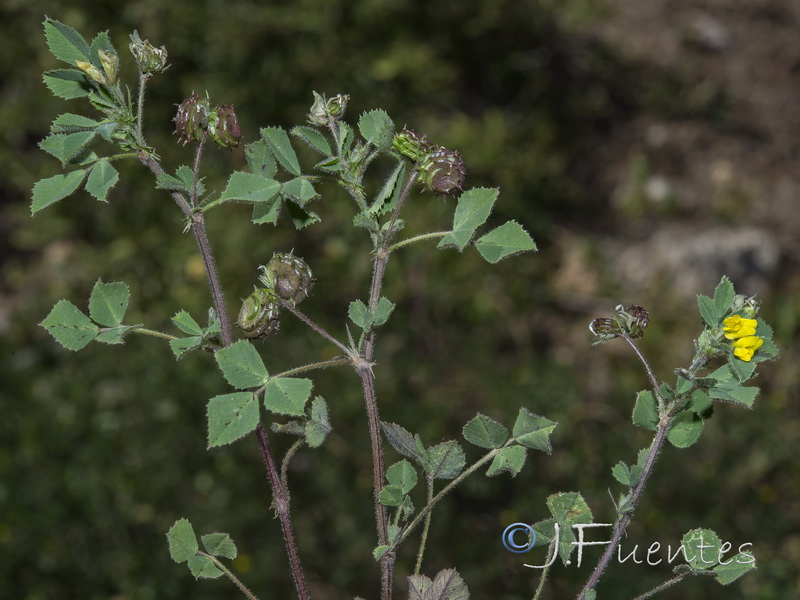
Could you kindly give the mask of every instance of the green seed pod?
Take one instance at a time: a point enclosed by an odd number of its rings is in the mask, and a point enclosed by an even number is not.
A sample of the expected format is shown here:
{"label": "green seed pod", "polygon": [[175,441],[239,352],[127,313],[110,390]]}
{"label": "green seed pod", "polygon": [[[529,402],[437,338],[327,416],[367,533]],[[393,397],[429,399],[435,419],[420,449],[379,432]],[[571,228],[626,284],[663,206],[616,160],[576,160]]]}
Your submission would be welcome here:
{"label": "green seed pod", "polygon": [[224,148],[231,149],[239,145],[241,138],[241,131],[236,114],[232,105],[222,105],[216,107],[210,114],[208,122],[208,129],[209,135],[215,143]]}
{"label": "green seed pod", "polygon": [[267,265],[259,267],[264,273],[258,278],[266,288],[272,291],[280,298],[291,302],[296,305],[303,301],[308,296],[315,281],[308,265],[300,258],[295,256],[291,253],[275,253]]}
{"label": "green seed pod", "polygon": [[129,45],[129,48],[134,57],[140,72],[145,75],[151,75],[163,72],[170,66],[167,63],[168,54],[166,48],[163,46],[159,49],[150,44],[148,40],[141,40],[137,30],[130,35],[132,41]]}
{"label": "green seed pod", "polygon": [[279,329],[279,310],[280,306],[274,295],[268,290],[261,288],[256,288],[242,303],[237,324],[243,331],[246,337],[250,339],[264,338]]}
{"label": "green seed pod", "polygon": [[392,143],[393,149],[415,162],[418,163],[424,160],[434,146],[426,136],[417,134],[412,130],[404,129],[399,133],[395,134]]}
{"label": "green seed pod", "polygon": [[422,183],[435,194],[442,196],[450,195],[456,190],[462,190],[466,174],[466,167],[458,151],[452,151],[442,147],[436,147],[418,166]]}
{"label": "green seed pod", "polygon": [[344,114],[350,99],[349,95],[338,95],[328,100],[324,95],[313,92],[314,98],[314,102],[307,116],[308,122],[313,125],[327,127],[334,124],[342,118]]}
{"label": "green seed pod", "polygon": [[208,98],[202,99],[193,91],[190,97],[184,100],[178,107],[178,111],[176,116],[173,120],[176,125],[176,129],[173,134],[179,135],[179,139],[184,145],[190,141],[200,141],[203,137],[203,133],[207,128],[210,111],[210,104]]}

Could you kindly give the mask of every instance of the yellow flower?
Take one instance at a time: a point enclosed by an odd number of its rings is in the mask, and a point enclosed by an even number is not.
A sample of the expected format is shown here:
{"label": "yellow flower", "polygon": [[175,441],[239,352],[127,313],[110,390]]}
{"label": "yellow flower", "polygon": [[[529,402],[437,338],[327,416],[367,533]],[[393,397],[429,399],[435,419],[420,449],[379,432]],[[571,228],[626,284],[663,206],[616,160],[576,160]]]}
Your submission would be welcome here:
{"label": "yellow flower", "polygon": [[760,348],[764,341],[762,338],[755,336],[740,337],[733,343],[734,355],[738,358],[746,362],[750,362],[756,350]]}
{"label": "yellow flower", "polygon": [[723,320],[725,337],[730,340],[742,338],[754,335],[757,327],[757,319],[751,319],[743,318],[739,315],[734,315]]}

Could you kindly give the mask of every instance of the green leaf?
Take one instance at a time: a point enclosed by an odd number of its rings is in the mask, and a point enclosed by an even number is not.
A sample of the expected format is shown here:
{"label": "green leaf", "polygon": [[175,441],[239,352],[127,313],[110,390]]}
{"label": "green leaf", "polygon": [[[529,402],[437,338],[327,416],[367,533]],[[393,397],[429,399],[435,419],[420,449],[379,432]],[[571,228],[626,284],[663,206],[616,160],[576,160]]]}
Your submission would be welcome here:
{"label": "green leaf", "polygon": [[551,443],[549,438],[558,423],[535,414],[525,408],[521,408],[512,430],[512,434],[518,443],[529,448],[542,451],[550,455],[552,451]]}
{"label": "green leaf", "polygon": [[174,325],[180,329],[183,332],[189,335],[196,336],[201,336],[203,332],[200,326],[191,316],[186,310],[180,310],[171,319]]}
{"label": "green leaf", "polygon": [[379,494],[378,499],[381,504],[385,506],[400,506],[403,500],[404,495],[400,487],[395,485],[387,485],[382,488]]}
{"label": "green leaf", "polygon": [[374,548],[373,552],[373,556],[375,561],[379,561],[382,557],[389,550],[390,546],[388,545],[381,545]]}
{"label": "green leaf", "polygon": [[573,524],[590,524],[594,521],[590,508],[579,492],[563,492],[549,496],[547,500],[547,506],[560,528],[559,537],[559,555],[565,565],[574,547],[573,543],[575,539],[573,532]]}
{"label": "green leaf", "polygon": [[83,131],[68,134],[62,133],[51,134],[39,143],[39,147],[44,151],[59,159],[63,167],[80,152],[85,148],[95,135],[95,130]]}
{"label": "green leaf", "polygon": [[729,384],[726,382],[713,387],[708,390],[708,395],[713,399],[726,401],[752,408],[755,400],[759,392],[759,388],[755,387],[747,387],[735,384]]}
{"label": "green leaf", "polygon": [[391,148],[395,127],[393,122],[386,112],[380,109],[376,109],[362,114],[358,123],[359,131],[363,137],[380,151],[385,151]]}
{"label": "green leaf", "polygon": [[646,390],[638,392],[632,417],[633,425],[655,431],[659,422],[659,418],[656,398],[652,391]]}
{"label": "green leaf", "polygon": [[276,196],[268,201],[254,204],[253,208],[252,219],[251,219],[254,224],[276,224],[279,217],[283,204],[279,196]]}
{"label": "green leaf", "polygon": [[[402,189],[402,185],[398,185],[403,182],[405,177],[406,162],[401,159],[397,164],[376,196],[368,210],[368,214],[380,216],[393,209]],[[392,202],[385,205],[386,200],[392,197]]]}
{"label": "green leaf", "polygon": [[584,595],[584,600],[596,600],[597,596],[597,594],[596,590],[592,589],[586,591]]}
{"label": "green leaf", "polygon": [[74,69],[58,69],[48,71],[43,74],[43,81],[52,94],[59,98],[67,100],[85,97],[89,96],[90,91],[92,88],[87,77],[82,71]]}
{"label": "green leaf", "polygon": [[129,303],[130,294],[128,286],[124,282],[104,283],[98,279],[93,289],[89,301],[89,312],[92,319],[97,323],[106,327],[116,327],[122,322]]}
{"label": "green leaf", "polygon": [[470,595],[466,585],[463,580],[455,569],[446,569],[439,572],[433,580],[423,575],[413,575],[408,577],[409,600],[469,600]]}
{"label": "green leaf", "polygon": [[413,435],[401,426],[393,423],[381,422],[381,427],[387,440],[394,449],[400,454],[409,458],[416,459],[420,458],[421,453],[417,446]]}
{"label": "green leaf", "polygon": [[320,447],[332,429],[330,422],[329,412],[327,404],[321,396],[318,396],[312,401],[310,421],[306,422],[304,431],[307,445],[313,448]]}
{"label": "green leaf", "polygon": [[612,476],[618,481],[622,484],[630,487],[631,485],[630,471],[628,467],[624,462],[620,461],[618,464],[613,467],[612,472]]}
{"label": "green leaf", "polygon": [[102,123],[84,116],[70,113],[65,113],[58,116],[51,125],[50,133],[73,133],[78,131],[95,130]]}
{"label": "green leaf", "polygon": [[526,447],[515,445],[500,449],[498,453],[494,458],[486,473],[487,476],[492,477],[504,471],[509,471],[514,477],[520,472],[524,465],[526,457]]}
{"label": "green leaf", "polygon": [[321,220],[317,214],[304,208],[289,199],[285,204],[290,217],[296,229],[300,229],[320,221]]}
{"label": "green leaf", "polygon": [[51,52],[56,58],[73,66],[79,61],[91,62],[91,54],[89,46],[80,34],[73,29],[46,16],[46,20],[43,22],[47,44]]}
{"label": "green leaf", "polygon": [[281,195],[290,197],[297,204],[302,207],[311,200],[319,195],[310,182],[305,177],[297,177],[281,185]]}
{"label": "green leaf", "polygon": [[457,442],[453,441],[446,441],[431,447],[418,459],[420,464],[428,476],[435,479],[452,479],[459,475],[465,466],[466,461],[465,454]]}
{"label": "green leaf", "polygon": [[264,395],[264,404],[267,409],[277,414],[296,416],[303,415],[305,408],[305,404],[310,396],[313,385],[311,379],[291,378],[282,377],[270,380],[266,387]]}
{"label": "green leaf", "polygon": [[384,297],[381,297],[376,307],[375,313],[372,317],[372,327],[378,327],[386,323],[388,320],[396,305]]}
{"label": "green leaf", "polygon": [[301,171],[298,159],[291,145],[291,143],[286,131],[279,127],[262,128],[260,132],[275,157],[282,167],[295,176],[301,175]]}
{"label": "green leaf", "polygon": [[264,139],[245,145],[245,157],[252,172],[265,178],[273,178],[277,173],[277,166],[272,154],[266,141]]}
{"label": "green leaf", "polygon": [[387,481],[392,485],[399,487],[403,495],[407,494],[418,484],[418,478],[416,470],[410,462],[406,460],[401,460],[387,469],[386,474]]}
{"label": "green leaf", "polygon": [[714,302],[717,315],[723,316],[728,310],[730,308],[735,296],[734,286],[730,280],[725,276],[723,276],[714,293]]}
{"label": "green leaf", "polygon": [[455,211],[452,231],[442,238],[437,247],[442,248],[457,247],[459,251],[463,250],[472,238],[476,229],[485,222],[491,212],[494,203],[499,193],[499,188],[473,188],[464,193],[459,197],[457,206]]}
{"label": "green leaf", "polygon": [[677,380],[676,387],[676,393],[683,394],[691,390],[694,384],[691,380],[679,375]]}
{"label": "green leaf", "polygon": [[174,523],[167,534],[170,554],[171,558],[177,563],[185,562],[191,557],[195,555],[199,549],[198,542],[191,524],[187,519],[183,518]]}
{"label": "green leaf", "polygon": [[108,192],[117,182],[119,178],[119,172],[106,160],[100,160],[92,167],[86,183],[86,191],[88,192],[98,200],[102,202],[106,202]]}
{"label": "green leaf", "polygon": [[108,36],[107,32],[99,32],[92,41],[90,48],[90,53],[92,57],[92,61],[95,66],[102,67],[102,64],[99,60],[98,49],[118,56],[118,54],[114,48]]}
{"label": "green leaf", "polygon": [[259,422],[258,398],[251,392],[237,392],[216,396],[210,399],[207,408],[208,434],[208,449],[231,443],[241,438],[255,429]]}
{"label": "green leaf", "polygon": [[73,193],[81,184],[86,174],[86,170],[75,170],[65,174],[61,174],[40,180],[34,185],[32,197],[31,210],[32,215]]}
{"label": "green leaf", "polygon": [[220,198],[209,204],[208,207],[217,205],[228,201],[235,200],[247,202],[266,202],[270,200],[280,191],[281,187],[280,183],[272,179],[268,179],[257,175],[240,171],[236,171],[229,178],[227,185]]}
{"label": "green leaf", "polygon": [[711,328],[715,328],[718,327],[722,318],[722,313],[718,312],[714,301],[710,298],[701,294],[697,296],[698,304],[701,316],[706,325]]}
{"label": "green leaf", "polygon": [[713,404],[709,396],[702,390],[697,389],[690,395],[690,402],[687,408],[704,420],[710,418],[713,412]]}
{"label": "green leaf", "polygon": [[237,549],[229,534],[223,533],[214,533],[201,536],[201,542],[208,553],[214,556],[227,558],[231,560],[235,559],[237,555]]}
{"label": "green leaf", "polygon": [[266,368],[260,356],[254,346],[248,340],[240,340],[225,348],[218,350],[215,354],[215,359],[225,378],[232,386],[238,389],[243,389],[261,386],[266,382],[269,376]]}
{"label": "green leaf", "polygon": [[516,221],[509,221],[486,234],[475,242],[475,247],[488,262],[493,264],[512,255],[523,252],[538,250],[537,246],[529,234]]}
{"label": "green leaf", "polygon": [[98,327],[72,303],[66,300],[60,300],[53,308],[44,320],[40,323],[61,345],[70,350],[76,351],[83,348],[97,336],[99,332]]}
{"label": "green leaf", "polygon": [[193,575],[198,579],[216,579],[223,575],[223,573],[214,563],[209,556],[202,555],[195,555],[188,559],[188,566]]}
{"label": "green leaf", "polygon": [[717,565],[712,570],[716,575],[715,580],[722,585],[727,585],[733,582],[748,572],[756,568],[756,564],[755,557],[749,553],[739,553]]}
{"label": "green leaf", "polygon": [[717,535],[714,531],[707,529],[695,529],[686,533],[681,540],[687,562],[694,570],[708,570],[719,564],[719,556],[722,543]]}
{"label": "green leaf", "polygon": [[107,329],[101,332],[96,336],[95,341],[110,344],[122,344],[124,343],[123,339],[126,334],[136,328],[133,326],[119,326]]}
{"label": "green leaf", "polygon": [[673,420],[667,435],[669,441],[677,448],[686,448],[694,444],[699,438],[704,427],[704,423],[703,419],[691,410],[686,410],[677,414]]}
{"label": "green leaf", "polygon": [[182,338],[171,340],[169,342],[170,347],[178,360],[187,352],[198,348],[203,342],[203,338],[200,336],[194,336],[190,337]]}
{"label": "green leaf", "polygon": [[[191,167],[187,165],[181,165],[176,171],[175,176],[164,173],[159,174],[156,179],[156,188],[161,189],[182,192],[192,195],[194,192],[194,173]],[[197,191],[199,196],[204,194],[205,188],[202,182],[203,178],[198,178]]]}
{"label": "green leaf", "polygon": [[476,417],[469,421],[464,427],[462,431],[465,439],[469,442],[482,448],[490,449],[499,448],[508,440],[508,430],[500,423],[484,415],[479,413]]}
{"label": "green leaf", "polygon": [[756,363],[752,361],[748,362],[743,361],[737,358],[731,353],[728,359],[728,366],[740,384],[743,383],[751,378],[755,372],[756,367]]}
{"label": "green leaf", "polygon": [[367,307],[362,301],[357,300],[350,303],[348,310],[348,316],[352,322],[365,331],[372,325],[372,316]]}
{"label": "green leaf", "polygon": [[312,128],[304,126],[296,126],[291,131],[292,134],[308,144],[312,148],[327,156],[332,155],[332,150],[326,138],[316,130]]}

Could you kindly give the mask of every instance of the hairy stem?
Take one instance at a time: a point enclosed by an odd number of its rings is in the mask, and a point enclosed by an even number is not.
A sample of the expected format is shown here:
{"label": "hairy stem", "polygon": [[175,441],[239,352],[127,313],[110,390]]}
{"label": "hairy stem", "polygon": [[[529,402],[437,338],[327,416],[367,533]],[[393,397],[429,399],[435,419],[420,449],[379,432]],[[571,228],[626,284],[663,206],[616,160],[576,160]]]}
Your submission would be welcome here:
{"label": "hairy stem", "polygon": [[631,347],[643,365],[645,369],[658,402],[659,410],[659,414],[663,414],[665,409],[664,400],[661,394],[657,380],[651,366],[638,347],[628,335],[624,331],[621,334],[622,339]]}
{"label": "hairy stem", "polygon": [[258,600],[257,596],[250,591],[233,573],[233,572],[226,568],[223,563],[213,556],[204,552],[200,551],[199,554],[206,557],[212,561],[216,567],[222,571],[240,590],[249,600]]}
{"label": "hairy stem", "polygon": [[[425,549],[432,516],[432,512],[429,511],[425,518],[420,544],[418,551],[417,559],[414,574],[418,575],[421,569],[422,561]],[[427,481],[427,503],[431,503],[433,496],[434,480],[428,476]]]}
{"label": "hairy stem", "polygon": [[351,352],[345,345],[340,342],[319,325],[318,325],[307,316],[296,308],[294,304],[279,297],[279,301],[282,307],[287,309],[317,333],[335,345],[345,353],[350,356]]}
{"label": "hairy stem", "polygon": [[150,75],[144,73],[140,71],[139,76],[136,123],[136,140],[140,147],[144,148],[146,146],[143,134],[143,109],[146,85]]}
{"label": "hairy stem", "polygon": [[706,575],[709,576],[716,576],[716,574],[710,571],[687,571],[676,576],[655,587],[632,600],[645,600],[665,590],[686,578],[692,576]]}
{"label": "hairy stem", "polygon": [[411,237],[400,241],[394,244],[388,248],[389,252],[393,252],[398,249],[411,244],[427,240],[443,237],[452,232],[448,231],[443,231],[439,232],[432,232]]}
{"label": "hairy stem", "polygon": [[607,546],[600,560],[581,591],[576,600],[584,600],[586,593],[590,590],[594,589],[617,550],[621,540],[638,504],[653,469],[659,453],[667,439],[667,435],[673,418],[664,414],[660,419],[648,456],[638,483],[633,489],[629,501],[629,510],[618,517],[613,528],[611,540]]}
{"label": "hairy stem", "polygon": [[556,545],[557,538],[554,537],[549,546],[545,566],[542,572],[539,583],[532,600],[540,600],[549,572],[554,553],[557,551],[557,543]]}
{"label": "hairy stem", "polygon": [[[143,327],[137,327],[129,331],[132,333],[136,333],[160,338],[172,341],[179,338],[176,336],[155,330],[148,329]],[[112,328],[103,328],[101,332],[106,330]]]}
{"label": "hairy stem", "polygon": [[324,361],[309,364],[293,368],[274,375],[269,376],[271,379],[275,379],[285,377],[289,377],[306,372],[311,370],[320,369],[336,366],[351,365],[351,360],[346,357],[337,357],[332,359]]}
{"label": "hairy stem", "polygon": [[297,594],[300,600],[309,600],[309,595],[300,561],[290,515],[288,494],[282,483],[270,451],[267,432],[263,424],[259,423],[256,429],[257,436],[266,468],[269,482],[273,493],[273,506],[279,518]]}

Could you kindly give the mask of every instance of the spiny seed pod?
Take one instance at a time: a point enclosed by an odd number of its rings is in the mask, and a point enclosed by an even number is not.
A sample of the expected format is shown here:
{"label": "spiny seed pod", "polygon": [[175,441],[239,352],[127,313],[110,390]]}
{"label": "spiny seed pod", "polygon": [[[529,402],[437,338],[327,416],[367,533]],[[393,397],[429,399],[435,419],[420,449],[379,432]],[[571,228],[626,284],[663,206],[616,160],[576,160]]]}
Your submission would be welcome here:
{"label": "spiny seed pod", "polygon": [[592,321],[589,326],[589,330],[596,337],[592,345],[596,345],[604,343],[621,335],[622,330],[618,323],[614,319],[608,318],[597,318]]}
{"label": "spiny seed pod", "polygon": [[436,147],[418,166],[422,183],[436,195],[445,196],[452,194],[456,190],[462,190],[466,174],[466,167],[458,151],[452,151],[442,147]]}
{"label": "spiny seed pod", "polygon": [[412,130],[403,128],[403,130],[395,135],[392,141],[393,149],[402,154],[416,163],[421,162],[430,152],[434,146],[426,136],[417,134]]}
{"label": "spiny seed pod", "polygon": [[279,303],[273,294],[268,290],[261,288],[256,288],[242,303],[237,324],[243,331],[246,337],[250,339],[264,338],[279,329]]}
{"label": "spiny seed pod", "polygon": [[159,49],[150,44],[148,40],[141,40],[137,30],[130,35],[132,41],[129,45],[129,48],[134,57],[140,72],[145,75],[151,75],[163,72],[170,66],[167,64],[168,54],[166,48],[163,46]]}
{"label": "spiny seed pod", "polygon": [[344,114],[350,99],[349,95],[338,95],[332,98],[327,99],[324,94],[321,95],[314,91],[314,102],[307,116],[308,122],[313,125],[327,127],[334,124],[342,118]]}
{"label": "spiny seed pod", "polygon": [[172,120],[176,123],[176,128],[173,134],[179,135],[179,139],[184,145],[190,141],[200,141],[203,137],[203,133],[207,129],[210,110],[210,104],[208,98],[202,99],[194,92],[178,106],[178,111],[176,117]]}
{"label": "spiny seed pod", "polygon": [[208,122],[208,132],[213,141],[223,148],[231,149],[239,145],[241,138],[241,131],[236,114],[232,105],[222,105],[216,107],[210,114]]}
{"label": "spiny seed pod", "polygon": [[649,323],[649,314],[643,307],[636,305],[631,305],[624,308],[620,305],[615,308],[617,315],[617,320],[620,325],[631,338],[638,338],[643,336],[645,330]]}
{"label": "spiny seed pod", "polygon": [[275,253],[267,265],[259,267],[264,273],[258,278],[267,289],[272,291],[280,298],[291,302],[296,305],[303,301],[308,296],[315,281],[308,265],[300,258],[295,256],[291,253]]}

